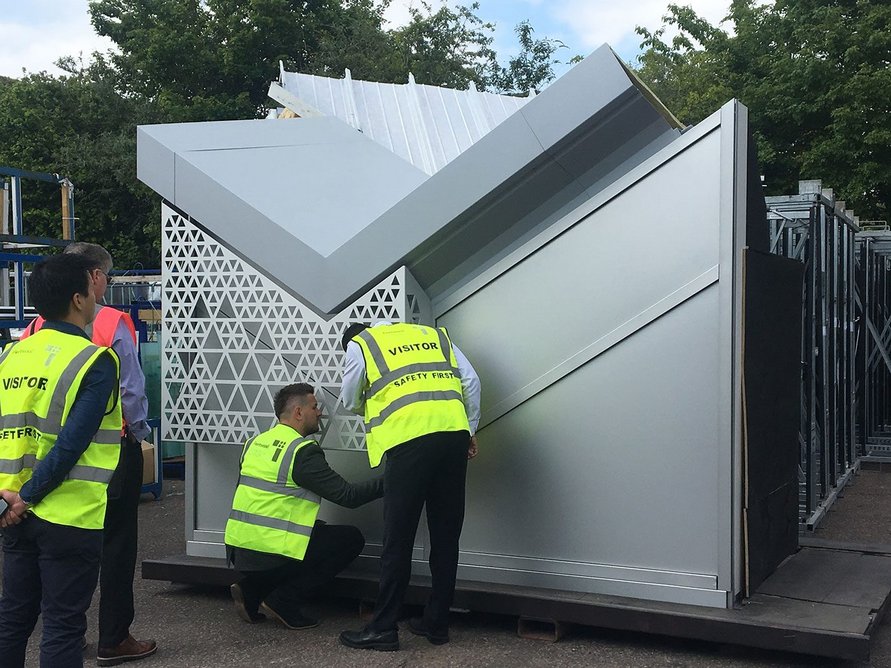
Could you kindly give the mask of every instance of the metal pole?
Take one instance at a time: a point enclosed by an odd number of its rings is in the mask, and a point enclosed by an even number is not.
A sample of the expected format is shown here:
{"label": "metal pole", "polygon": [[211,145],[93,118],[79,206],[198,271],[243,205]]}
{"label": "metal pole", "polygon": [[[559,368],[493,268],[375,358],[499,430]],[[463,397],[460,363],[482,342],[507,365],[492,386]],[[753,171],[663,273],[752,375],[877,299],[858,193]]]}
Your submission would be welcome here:
{"label": "metal pole", "polygon": [[[0,231],[3,234],[9,234],[9,207],[10,199],[9,184],[5,177],[2,182],[2,189],[0,189]],[[8,263],[3,263],[0,272],[0,304],[6,306],[10,306],[10,275]],[[0,244],[0,249],[5,249],[5,244]]]}
{"label": "metal pole", "polygon": [[65,241],[73,239],[73,186],[68,179],[62,179],[60,183],[62,220],[62,237]]}
{"label": "metal pole", "polygon": [[[18,235],[22,235],[23,223],[22,219],[23,213],[22,201],[21,180],[20,176],[11,176],[12,194],[12,212],[13,234]],[[24,271],[22,262],[15,262],[15,306],[16,320],[20,321],[24,321],[24,303],[25,299],[24,288]]]}

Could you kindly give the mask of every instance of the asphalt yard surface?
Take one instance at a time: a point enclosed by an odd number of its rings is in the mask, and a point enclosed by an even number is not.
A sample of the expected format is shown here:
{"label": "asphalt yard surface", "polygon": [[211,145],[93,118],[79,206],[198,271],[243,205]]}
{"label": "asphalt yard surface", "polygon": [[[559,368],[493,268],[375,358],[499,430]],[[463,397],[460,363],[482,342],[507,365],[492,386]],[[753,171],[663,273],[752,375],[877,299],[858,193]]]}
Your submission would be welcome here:
{"label": "asphalt yard surface", "polygon": [[[346,649],[336,640],[340,630],[361,627],[356,601],[330,599],[308,606],[306,612],[321,619],[319,627],[304,631],[290,631],[270,621],[249,626],[236,616],[227,589],[194,587],[140,579],[137,565],[137,618],[132,629],[136,638],[156,638],[160,648],[155,656],[129,665],[148,668],[282,666],[344,667],[461,666],[486,667],[534,666],[679,667],[854,666],[891,667],[891,624],[887,616],[875,635],[870,662],[861,664],[830,661],[806,656],[756,650],[727,645],[581,627],[571,628],[568,636],[556,643],[518,638],[516,617],[472,613],[454,614],[449,645],[435,646],[403,629],[400,633],[401,649],[397,652],[377,652]],[[817,537],[869,544],[891,544],[891,473],[863,471],[817,531]],[[184,554],[184,487],[182,481],[167,481],[162,500],[145,497],[140,509],[140,559]],[[97,596],[90,611],[86,665],[95,665]],[[39,623],[29,646],[28,666],[38,666]]]}

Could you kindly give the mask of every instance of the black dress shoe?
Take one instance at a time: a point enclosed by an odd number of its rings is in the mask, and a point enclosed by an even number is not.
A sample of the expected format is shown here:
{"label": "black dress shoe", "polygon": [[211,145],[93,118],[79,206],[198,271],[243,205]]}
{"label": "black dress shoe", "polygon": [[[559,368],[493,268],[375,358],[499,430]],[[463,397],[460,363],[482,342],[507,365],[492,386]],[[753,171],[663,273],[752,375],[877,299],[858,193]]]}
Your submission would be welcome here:
{"label": "black dress shoe", "polygon": [[373,631],[366,628],[358,631],[352,631],[346,630],[342,632],[339,637],[341,644],[351,648],[364,649],[370,649],[382,651],[394,651],[399,649],[398,631],[394,629],[382,632]]}
{"label": "black dress shoe", "polygon": [[448,631],[436,633],[428,630],[425,626],[422,617],[411,618],[408,622],[408,628],[410,632],[416,635],[426,637],[431,644],[437,645],[441,645],[449,642]]}
{"label": "black dress shoe", "polygon": [[301,630],[313,628],[318,626],[318,620],[304,615],[297,609],[290,610],[278,609],[273,608],[266,600],[260,604],[260,608],[267,615],[276,620],[291,630]]}
{"label": "black dress shoe", "polygon": [[265,621],[266,616],[258,612],[259,601],[252,594],[251,590],[239,583],[230,586],[230,591],[238,616],[245,621],[251,624]]}

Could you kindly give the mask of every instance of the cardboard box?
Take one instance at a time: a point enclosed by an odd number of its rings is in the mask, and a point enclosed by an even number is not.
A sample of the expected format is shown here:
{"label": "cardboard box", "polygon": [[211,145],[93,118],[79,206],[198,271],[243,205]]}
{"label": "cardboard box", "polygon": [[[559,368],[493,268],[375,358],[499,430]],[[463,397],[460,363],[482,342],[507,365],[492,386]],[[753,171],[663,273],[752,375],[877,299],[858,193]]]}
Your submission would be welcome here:
{"label": "cardboard box", "polygon": [[147,441],[142,441],[141,445],[143,458],[143,476],[142,483],[143,485],[150,484],[155,482],[155,446]]}

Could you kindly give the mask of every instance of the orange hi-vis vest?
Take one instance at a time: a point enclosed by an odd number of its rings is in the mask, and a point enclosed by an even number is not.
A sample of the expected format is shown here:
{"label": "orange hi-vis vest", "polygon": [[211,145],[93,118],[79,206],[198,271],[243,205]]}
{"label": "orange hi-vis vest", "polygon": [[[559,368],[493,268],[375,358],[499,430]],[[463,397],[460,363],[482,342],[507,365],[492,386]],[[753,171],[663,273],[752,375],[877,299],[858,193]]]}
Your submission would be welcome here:
{"label": "orange hi-vis vest", "polygon": [[[138,343],[134,324],[129,314],[108,306],[102,306],[96,315],[92,323],[92,341],[95,345],[111,348],[119,322],[123,321],[129,330],[134,343]],[[24,330],[18,339],[22,341],[41,329],[45,321],[43,317],[38,315]],[[127,423],[123,419],[122,430],[122,436]]]}
{"label": "orange hi-vis vest", "polygon": [[[92,342],[97,345],[111,348],[119,322],[123,320],[131,334],[134,344],[138,343],[134,324],[129,314],[111,307],[103,306],[96,315],[92,325]],[[45,321],[43,317],[38,315],[25,329],[18,340],[23,340],[41,329]]]}

